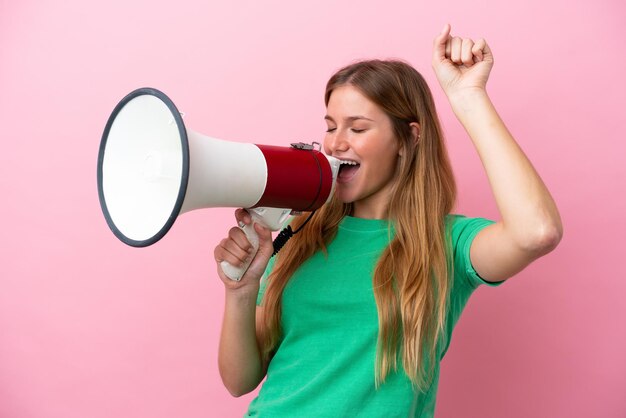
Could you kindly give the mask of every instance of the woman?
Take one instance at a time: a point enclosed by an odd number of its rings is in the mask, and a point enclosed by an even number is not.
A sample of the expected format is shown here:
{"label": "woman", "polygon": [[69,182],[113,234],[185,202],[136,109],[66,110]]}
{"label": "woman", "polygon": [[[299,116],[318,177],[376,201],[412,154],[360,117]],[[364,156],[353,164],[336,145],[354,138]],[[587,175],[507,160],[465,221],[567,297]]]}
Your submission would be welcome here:
{"label": "woman", "polygon": [[[362,417],[432,417],[434,410],[440,362],[449,345],[451,333],[471,293],[479,284],[498,285],[556,247],[562,235],[559,213],[547,189],[495,111],[484,89],[494,60],[486,41],[451,37],[448,24],[434,41],[433,68],[454,112],[473,141],[488,176],[502,219],[497,222],[451,214],[455,200],[456,188],[431,94],[421,75],[411,67],[398,61],[365,61],[343,68],[329,80],[326,92],[328,130],[324,140],[324,152],[349,163],[339,173],[334,199],[322,208],[267,267],[273,249],[270,232],[256,224],[262,245],[254,256],[242,231],[235,227],[214,250],[215,259],[236,265],[253,256],[252,265],[239,283],[226,278],[218,265],[218,273],[225,285],[226,299],[219,355],[220,372],[225,385],[235,397],[251,391],[267,376],[258,397],[251,403],[247,416]],[[236,219],[249,225],[250,216],[238,209]],[[292,223],[299,226],[304,221],[297,217]]]}

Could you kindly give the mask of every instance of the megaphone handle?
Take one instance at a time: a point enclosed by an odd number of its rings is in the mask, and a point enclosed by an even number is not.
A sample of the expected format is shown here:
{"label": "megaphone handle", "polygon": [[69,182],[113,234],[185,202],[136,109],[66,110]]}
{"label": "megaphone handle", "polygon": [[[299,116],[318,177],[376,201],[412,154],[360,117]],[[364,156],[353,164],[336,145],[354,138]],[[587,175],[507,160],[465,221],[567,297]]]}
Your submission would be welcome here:
{"label": "megaphone handle", "polygon": [[220,264],[222,269],[227,277],[232,280],[236,281],[240,281],[242,277],[247,270],[252,260],[256,254],[258,250],[259,246],[259,238],[257,233],[254,227],[254,222],[255,220],[253,216],[253,222],[240,228],[242,229],[251,245],[253,246],[253,256],[248,259],[241,267],[236,267],[225,261],[222,261]]}
{"label": "megaphone handle", "polygon": [[[258,251],[259,245],[259,238],[254,228],[254,224],[258,223],[267,228],[273,231],[279,230],[286,223],[292,209],[284,208],[255,207],[246,209],[252,218],[251,224],[241,227],[254,249],[254,255]],[[239,281],[248,268],[253,257],[241,267],[237,268],[224,261],[220,264],[227,277],[235,281]]]}

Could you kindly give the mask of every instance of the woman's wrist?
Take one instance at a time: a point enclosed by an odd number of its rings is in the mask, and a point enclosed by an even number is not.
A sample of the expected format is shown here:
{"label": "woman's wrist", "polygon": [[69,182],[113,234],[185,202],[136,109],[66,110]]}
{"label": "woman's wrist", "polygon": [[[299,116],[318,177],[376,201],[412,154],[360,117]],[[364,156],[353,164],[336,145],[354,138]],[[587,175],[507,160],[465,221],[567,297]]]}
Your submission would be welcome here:
{"label": "woman's wrist", "polygon": [[447,96],[453,111],[457,117],[462,123],[466,116],[482,107],[487,107],[491,106],[491,101],[485,89],[466,89]]}
{"label": "woman's wrist", "polygon": [[259,290],[260,287],[258,283],[252,283],[234,288],[229,287],[225,285],[225,295],[227,299],[234,303],[239,304],[252,304],[256,305],[256,302]]}
{"label": "woman's wrist", "polygon": [[468,102],[472,102],[478,100],[483,100],[488,97],[487,91],[483,88],[476,87],[474,88],[467,88],[463,89],[450,93],[446,94],[450,103],[453,107],[462,105]]}

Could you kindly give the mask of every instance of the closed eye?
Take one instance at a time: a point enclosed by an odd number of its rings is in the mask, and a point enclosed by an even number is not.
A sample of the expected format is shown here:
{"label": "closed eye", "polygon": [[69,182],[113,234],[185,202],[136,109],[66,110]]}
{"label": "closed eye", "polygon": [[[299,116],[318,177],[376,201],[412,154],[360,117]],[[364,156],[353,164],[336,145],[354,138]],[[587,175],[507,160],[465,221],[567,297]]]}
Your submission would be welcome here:
{"label": "closed eye", "polygon": [[352,132],[357,133],[362,133],[366,131],[366,129],[356,129],[352,128],[352,130],[351,128]]}
{"label": "closed eye", "polygon": [[328,132],[332,132],[336,130],[336,128],[329,128],[325,131]]}

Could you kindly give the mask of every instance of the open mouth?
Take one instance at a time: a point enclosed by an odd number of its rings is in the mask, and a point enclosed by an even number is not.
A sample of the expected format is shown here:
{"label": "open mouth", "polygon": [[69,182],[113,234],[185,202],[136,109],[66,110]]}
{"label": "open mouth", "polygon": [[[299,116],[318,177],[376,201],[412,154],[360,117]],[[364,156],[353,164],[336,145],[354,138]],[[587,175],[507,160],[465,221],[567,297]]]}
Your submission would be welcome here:
{"label": "open mouth", "polygon": [[360,168],[360,164],[354,161],[348,160],[341,160],[340,163],[341,163],[338,174],[337,179],[338,182],[346,182],[351,180]]}

